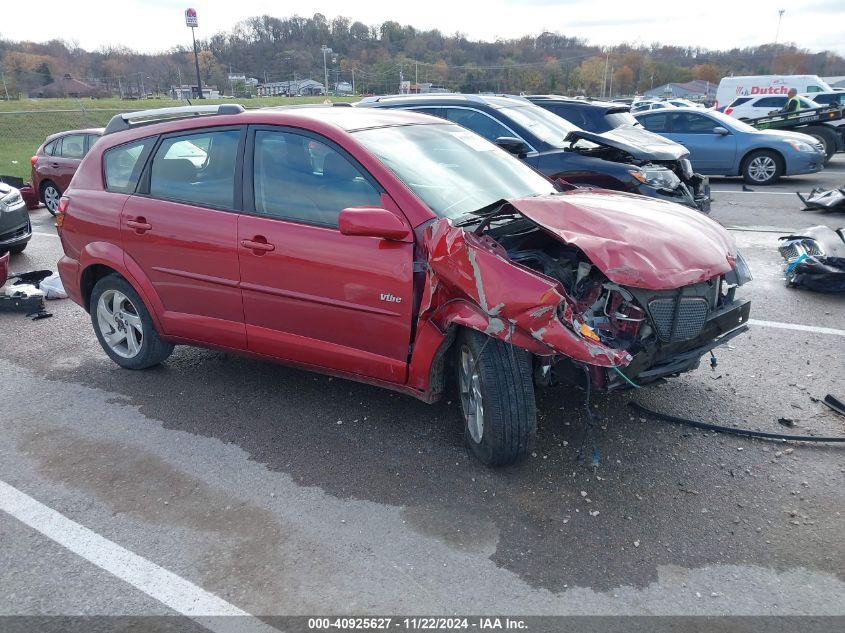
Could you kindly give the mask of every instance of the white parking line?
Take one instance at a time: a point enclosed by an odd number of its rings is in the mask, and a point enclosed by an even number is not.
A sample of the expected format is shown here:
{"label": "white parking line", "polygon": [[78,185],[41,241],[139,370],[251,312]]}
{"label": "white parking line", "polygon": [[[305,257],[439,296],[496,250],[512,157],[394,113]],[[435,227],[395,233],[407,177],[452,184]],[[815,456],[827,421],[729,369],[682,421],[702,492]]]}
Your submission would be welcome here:
{"label": "white parking line", "polygon": [[805,325],[754,319],[750,319],[746,322],[751,326],[768,327],[782,329],[802,331],[814,333],[841,336],[845,336],[845,330]]}
{"label": "white parking line", "polygon": [[39,502],[0,479],[0,509],[74,553],[129,584],[181,614],[218,633],[229,633],[245,631],[260,633],[280,633],[276,629],[194,584],[112,542]]}
{"label": "white parking line", "polygon": [[46,233],[34,231],[31,233],[34,235],[49,237],[56,238],[58,239],[60,237],[56,234]]}
{"label": "white parking line", "polygon": [[779,195],[783,195],[796,196],[796,192],[786,192],[764,191],[756,191],[728,190],[711,190],[711,194],[719,193],[722,194],[732,194],[736,193],[741,194],[748,194],[752,193],[756,194]]}

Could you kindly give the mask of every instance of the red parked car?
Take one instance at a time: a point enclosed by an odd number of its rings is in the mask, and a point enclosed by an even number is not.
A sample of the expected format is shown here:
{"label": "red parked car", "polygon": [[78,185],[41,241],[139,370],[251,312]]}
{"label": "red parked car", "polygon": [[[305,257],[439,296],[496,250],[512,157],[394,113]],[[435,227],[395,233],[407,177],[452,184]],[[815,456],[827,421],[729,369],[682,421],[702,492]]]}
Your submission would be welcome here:
{"label": "red parked car", "polygon": [[680,205],[617,192],[593,190],[558,191],[549,180],[490,142],[454,124],[432,117],[407,112],[328,106],[246,111],[238,106],[199,106],[117,116],[85,159],[59,206],[57,221],[64,251],[58,267],[68,295],[91,314],[94,331],[107,354],[122,367],[140,370],[163,362],[178,343],[225,349],[387,387],[432,402],[439,398],[454,366],[469,446],[485,464],[509,464],[527,453],[536,427],[534,385],[568,381],[602,390],[652,382],[696,367],[701,356],[745,329],[750,303],[737,297],[736,288],[751,277],[730,236],[717,222]]}
{"label": "red parked car", "polygon": [[31,173],[32,188],[37,194],[40,201],[44,203],[50,213],[55,215],[61,195],[68,187],[83,158],[103,133],[103,128],[92,128],[90,129],[66,131],[48,136],[31,159],[32,168]]}

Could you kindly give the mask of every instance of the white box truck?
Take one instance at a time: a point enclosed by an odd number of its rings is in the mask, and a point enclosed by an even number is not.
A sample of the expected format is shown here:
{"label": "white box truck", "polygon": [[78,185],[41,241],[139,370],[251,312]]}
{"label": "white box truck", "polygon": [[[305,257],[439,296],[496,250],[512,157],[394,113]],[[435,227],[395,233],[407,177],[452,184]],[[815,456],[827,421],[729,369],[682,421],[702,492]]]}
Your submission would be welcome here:
{"label": "white box truck", "polygon": [[728,105],[735,99],[742,96],[775,95],[786,95],[790,88],[795,88],[798,93],[831,92],[832,88],[817,75],[762,75],[758,76],[738,76],[726,77],[721,80],[717,90],[715,107],[721,109]]}

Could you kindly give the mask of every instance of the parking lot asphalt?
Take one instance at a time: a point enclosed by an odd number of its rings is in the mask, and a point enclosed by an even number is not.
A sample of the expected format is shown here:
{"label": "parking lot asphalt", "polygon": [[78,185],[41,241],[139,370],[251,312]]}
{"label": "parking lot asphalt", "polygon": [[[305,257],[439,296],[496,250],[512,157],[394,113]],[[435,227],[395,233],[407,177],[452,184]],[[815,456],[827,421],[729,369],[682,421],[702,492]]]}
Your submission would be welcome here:
{"label": "parking lot asphalt", "polygon": [[[784,288],[776,236],[816,224],[845,227],[845,214],[805,212],[793,192],[845,184],[845,156],[839,154],[822,174],[784,179],[779,185],[745,191],[737,179],[713,179],[713,217],[731,228],[756,277],[742,292],[752,298],[752,330],[717,352],[718,367],[707,366],[653,388],[593,398],[602,419],[598,442],[602,462],[597,472],[575,459],[584,424],[583,392],[564,388],[539,392],[539,436],[533,457],[518,466],[490,471],[465,453],[454,392],[433,406],[381,389],[213,351],[182,347],[161,367],[139,373],[121,370],[104,356],[85,312],[67,300],[48,303],[52,318],[34,322],[18,315],[0,313],[0,504],[0,615],[55,614],[165,614],[185,611],[166,599],[178,590],[258,615],[396,613],[845,615],[845,463],[842,445],[781,444],[699,431],[632,415],[628,401],[677,415],[764,431],[845,436],[845,420],[817,402],[828,392],[845,399],[845,298]],[[53,269],[62,249],[46,210],[31,212],[36,234],[25,254],[12,257],[12,270]],[[152,585],[127,572],[135,565],[152,564]],[[779,329],[770,323],[828,328],[831,332]],[[123,550],[137,557],[135,563],[110,564]],[[780,425],[778,418],[794,419],[795,429]],[[46,515],[56,532],[40,529]]]}

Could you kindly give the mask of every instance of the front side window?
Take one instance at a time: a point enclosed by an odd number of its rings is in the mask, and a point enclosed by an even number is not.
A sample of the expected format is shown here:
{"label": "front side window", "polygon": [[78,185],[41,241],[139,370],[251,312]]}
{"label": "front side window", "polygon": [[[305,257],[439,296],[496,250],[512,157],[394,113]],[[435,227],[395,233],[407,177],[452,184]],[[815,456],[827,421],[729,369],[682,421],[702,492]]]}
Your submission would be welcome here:
{"label": "front side window", "polygon": [[734,101],[730,103],[728,107],[737,107],[751,100],[751,98],[749,97],[739,97],[734,100]]}
{"label": "front side window", "polygon": [[154,139],[145,139],[112,148],[104,152],[104,172],[106,189],[113,192],[130,193],[135,192],[143,165],[143,161],[139,160],[147,148],[152,145]]}
{"label": "front side window", "polygon": [[354,133],[356,139],[360,142],[402,181],[437,215],[454,219],[488,206],[499,200],[556,193],[552,183],[519,160],[478,135],[454,125],[444,124],[411,125],[362,130]]}
{"label": "front side window", "polygon": [[680,134],[712,134],[716,124],[710,119],[704,116],[686,113],[673,114],[672,132]]}
{"label": "front side window", "polygon": [[235,209],[234,193],[235,170],[237,162],[237,152],[241,134],[240,130],[211,131],[166,138],[157,149],[152,162],[150,178],[150,196],[204,206],[226,209]]}
{"label": "front side window", "polygon": [[78,159],[84,158],[85,150],[85,135],[81,134],[74,134],[63,137],[62,142],[61,156],[65,158]]}
{"label": "front side window", "polygon": [[289,132],[258,130],[255,135],[254,164],[254,196],[256,213],[306,223],[337,227],[339,214],[344,208],[381,205],[381,193],[351,160],[333,147],[316,139]]}
{"label": "front side window", "polygon": [[461,108],[446,108],[446,118],[462,126],[491,141],[501,137],[512,137],[513,133],[500,123],[489,116],[481,112],[473,110]]}

